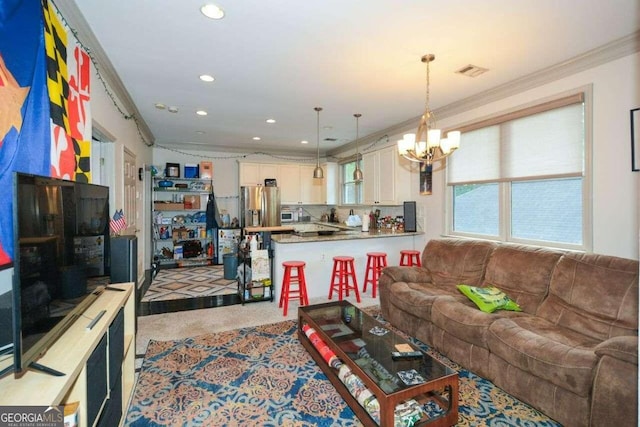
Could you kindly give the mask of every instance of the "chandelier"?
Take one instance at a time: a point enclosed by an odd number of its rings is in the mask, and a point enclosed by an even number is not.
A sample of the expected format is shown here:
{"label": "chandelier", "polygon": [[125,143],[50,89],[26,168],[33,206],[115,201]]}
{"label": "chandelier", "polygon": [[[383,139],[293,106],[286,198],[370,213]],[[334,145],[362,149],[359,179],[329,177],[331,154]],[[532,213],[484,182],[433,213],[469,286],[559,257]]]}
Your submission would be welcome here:
{"label": "chandelier", "polygon": [[411,133],[403,135],[403,139],[398,141],[398,151],[400,155],[411,161],[425,163],[429,166],[434,162],[444,159],[455,151],[459,147],[460,141],[460,131],[451,131],[447,133],[447,138],[441,138],[441,130],[436,128],[436,120],[434,114],[429,108],[430,84],[429,64],[435,59],[435,55],[431,54],[426,54],[421,59],[422,63],[426,63],[426,95],[425,110],[420,120],[416,134]]}

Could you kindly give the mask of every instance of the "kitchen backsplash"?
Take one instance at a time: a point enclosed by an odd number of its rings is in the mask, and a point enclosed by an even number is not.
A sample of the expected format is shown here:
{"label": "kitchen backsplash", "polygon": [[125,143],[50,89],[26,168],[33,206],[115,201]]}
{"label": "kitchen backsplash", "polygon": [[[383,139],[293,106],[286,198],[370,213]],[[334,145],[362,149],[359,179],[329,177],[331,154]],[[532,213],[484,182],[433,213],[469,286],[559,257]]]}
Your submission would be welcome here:
{"label": "kitchen backsplash", "polygon": [[[340,223],[344,224],[352,209],[354,214],[362,218],[363,214],[368,214],[372,211],[374,211],[379,208],[381,217],[389,216],[394,217],[403,215],[403,206],[373,206],[369,207],[365,206],[359,206],[352,208],[343,208],[333,207]],[[304,205],[302,217],[309,217],[311,222],[323,220],[322,219],[325,213],[328,217],[331,213],[332,206]],[[288,208],[292,210],[297,210],[301,207],[297,205],[283,205],[282,208]]]}

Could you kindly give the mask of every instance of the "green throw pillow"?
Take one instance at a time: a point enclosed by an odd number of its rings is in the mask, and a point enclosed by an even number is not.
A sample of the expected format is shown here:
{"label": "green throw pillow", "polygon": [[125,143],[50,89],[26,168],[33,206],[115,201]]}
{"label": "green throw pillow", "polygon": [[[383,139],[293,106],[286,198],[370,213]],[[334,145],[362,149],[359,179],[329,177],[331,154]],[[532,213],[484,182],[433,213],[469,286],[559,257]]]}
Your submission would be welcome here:
{"label": "green throw pillow", "polygon": [[460,292],[461,292],[477,305],[480,310],[484,312],[491,313],[497,310],[522,311],[518,304],[497,288],[493,286],[481,287],[475,287],[461,284],[456,286]]}

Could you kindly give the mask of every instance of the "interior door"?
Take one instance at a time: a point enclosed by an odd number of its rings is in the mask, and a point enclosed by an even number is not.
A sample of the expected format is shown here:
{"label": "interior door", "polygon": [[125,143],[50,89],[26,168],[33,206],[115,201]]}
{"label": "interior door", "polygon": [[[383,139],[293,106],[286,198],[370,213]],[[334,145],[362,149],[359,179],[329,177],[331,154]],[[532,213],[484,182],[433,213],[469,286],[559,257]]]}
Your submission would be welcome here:
{"label": "interior door", "polygon": [[138,283],[142,283],[145,269],[143,260],[146,259],[145,248],[140,231],[141,229],[139,222],[143,216],[139,210],[142,209],[143,204],[139,203],[140,195],[140,191],[138,187],[138,173],[136,163],[136,156],[131,152],[125,148],[123,156],[123,169],[124,205],[123,209],[127,220],[127,228],[122,234],[135,235],[138,237],[138,255],[137,259]]}

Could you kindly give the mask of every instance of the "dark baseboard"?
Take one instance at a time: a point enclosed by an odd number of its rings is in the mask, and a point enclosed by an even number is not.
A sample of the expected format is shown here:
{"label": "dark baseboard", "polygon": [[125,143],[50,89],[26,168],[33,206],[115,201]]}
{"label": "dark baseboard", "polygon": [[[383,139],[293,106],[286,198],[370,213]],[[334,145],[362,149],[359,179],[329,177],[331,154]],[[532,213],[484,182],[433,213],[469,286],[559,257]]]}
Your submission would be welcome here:
{"label": "dark baseboard", "polygon": [[138,315],[142,316],[183,311],[199,309],[212,308],[240,304],[242,304],[237,294],[226,294],[228,295],[210,296],[170,300],[144,302],[140,302]]}

